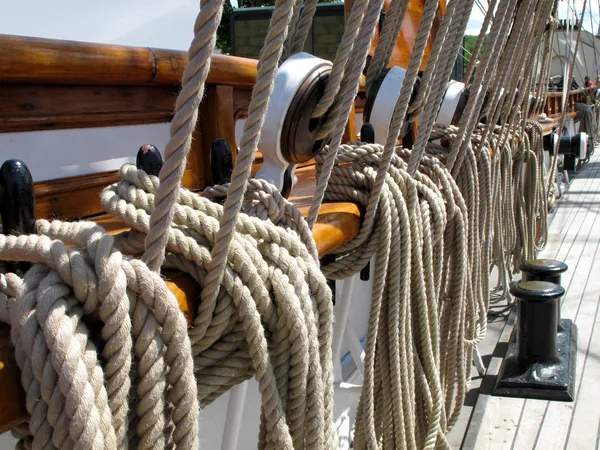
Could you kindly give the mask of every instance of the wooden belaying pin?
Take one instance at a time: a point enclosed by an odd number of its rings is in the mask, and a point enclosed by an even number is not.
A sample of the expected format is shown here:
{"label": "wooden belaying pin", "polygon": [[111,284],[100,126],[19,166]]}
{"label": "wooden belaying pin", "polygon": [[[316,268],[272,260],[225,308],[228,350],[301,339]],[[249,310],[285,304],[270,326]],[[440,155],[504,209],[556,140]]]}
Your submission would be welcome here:
{"label": "wooden belaying pin", "polygon": [[162,155],[158,149],[154,145],[146,144],[142,145],[138,151],[136,158],[136,167],[144,171],[149,175],[158,176],[162,167],[163,163]]}
{"label": "wooden belaying pin", "polygon": [[212,143],[210,151],[210,164],[212,180],[212,184],[219,185],[229,183],[231,180],[231,176],[233,165],[233,158],[231,149],[228,142],[223,138],[218,138]]}
{"label": "wooden belaying pin", "polygon": [[[4,162],[0,169],[0,213],[4,234],[18,235],[35,233],[36,211],[34,188],[31,172],[23,161],[15,159],[11,159]],[[30,264],[22,262],[18,262],[9,264],[9,270],[21,276],[28,270]]]}

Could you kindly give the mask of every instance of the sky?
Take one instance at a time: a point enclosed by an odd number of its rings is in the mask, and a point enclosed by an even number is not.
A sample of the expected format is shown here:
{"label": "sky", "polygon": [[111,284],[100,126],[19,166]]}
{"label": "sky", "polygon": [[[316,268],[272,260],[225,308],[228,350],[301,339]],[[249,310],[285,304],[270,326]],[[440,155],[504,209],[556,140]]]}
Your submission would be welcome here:
{"label": "sky", "polygon": [[[198,10],[199,0],[4,0],[0,0],[0,33],[118,44],[148,46],[186,50],[191,42],[193,25]],[[593,26],[587,9],[583,28],[596,32],[598,28],[598,0],[588,0],[592,8]],[[475,6],[465,34],[478,34],[484,17],[483,13]],[[567,18],[567,1],[560,1],[559,14],[561,18]],[[583,0],[575,0],[577,11],[581,11]],[[487,0],[480,1],[486,8]]]}

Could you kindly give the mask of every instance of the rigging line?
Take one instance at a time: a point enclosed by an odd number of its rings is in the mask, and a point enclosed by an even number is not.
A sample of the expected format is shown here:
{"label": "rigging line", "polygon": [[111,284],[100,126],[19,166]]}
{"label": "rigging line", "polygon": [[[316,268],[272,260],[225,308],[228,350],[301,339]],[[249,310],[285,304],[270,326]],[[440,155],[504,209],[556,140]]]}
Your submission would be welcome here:
{"label": "rigging line", "polygon": [[564,57],[565,62],[563,68],[563,89],[561,101],[561,106],[563,110],[566,103],[567,93],[570,89],[570,86],[566,83],[568,83],[568,74],[570,69],[569,64],[571,52],[570,46],[572,37],[570,32],[571,24],[570,16],[571,12],[571,0],[568,0],[567,5],[567,10],[565,26],[565,59]]}
{"label": "rigging line", "polygon": [[[563,80],[563,101],[561,107],[561,113],[560,120],[557,132],[559,142],[563,131],[563,128],[566,116],[566,107],[565,94],[570,89],[565,89],[565,80],[567,84],[570,88],[572,77],[573,67],[571,66],[568,77]],[[552,161],[551,169],[548,175],[546,192],[550,192],[553,184],[555,180],[553,176],[556,172],[558,160],[558,152],[555,152]],[[582,22],[579,23],[579,28],[575,45],[574,56],[574,61],[576,56],[581,34],[581,26]],[[587,0],[584,0],[583,9],[584,11],[587,5]]]}
{"label": "rigging line", "polygon": [[[587,62],[587,58],[585,50],[582,45],[582,50],[583,58],[585,69],[585,76],[587,76],[588,65]],[[582,9],[581,27],[583,27],[583,23],[586,11]],[[581,77],[581,72],[579,68],[578,69],[579,74]],[[582,78],[581,79],[584,83],[584,78]],[[583,44],[583,41],[580,43]]]}
{"label": "rigging line", "polygon": [[591,38],[594,50],[594,68],[597,76],[597,78],[599,74],[598,67],[598,60],[597,56],[598,56],[596,45],[596,39],[597,39],[594,33],[594,21],[591,2],[590,2],[588,6],[589,6],[590,22],[591,26],[590,31]]}
{"label": "rigging line", "polygon": [[486,14],[486,11],[482,4],[481,4],[479,0],[475,0],[475,2],[478,7],[485,17]]}

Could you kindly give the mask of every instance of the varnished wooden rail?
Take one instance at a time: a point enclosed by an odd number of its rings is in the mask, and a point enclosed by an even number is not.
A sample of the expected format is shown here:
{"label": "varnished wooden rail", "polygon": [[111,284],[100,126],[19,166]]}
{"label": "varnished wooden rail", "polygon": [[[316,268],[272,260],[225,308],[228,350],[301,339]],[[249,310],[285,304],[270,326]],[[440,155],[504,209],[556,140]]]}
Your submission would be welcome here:
{"label": "varnished wooden rail", "polygon": [[[570,113],[575,111],[575,103],[580,103],[585,101],[586,97],[591,96],[597,88],[595,87],[589,87],[591,88],[586,88],[569,91],[567,99],[567,112]],[[547,95],[546,102],[544,108],[544,112],[548,116],[553,116],[562,113],[562,100],[563,92],[549,92]]]}
{"label": "varnished wooden rail", "polygon": [[[182,51],[57,40],[8,35],[0,35],[0,83],[40,83],[70,85],[107,85],[124,86],[159,85],[174,86],[180,84],[181,77],[188,61],[187,52]],[[257,61],[252,59],[220,55],[213,55],[210,72],[207,79],[207,84],[220,84],[252,87],[255,82]]]}

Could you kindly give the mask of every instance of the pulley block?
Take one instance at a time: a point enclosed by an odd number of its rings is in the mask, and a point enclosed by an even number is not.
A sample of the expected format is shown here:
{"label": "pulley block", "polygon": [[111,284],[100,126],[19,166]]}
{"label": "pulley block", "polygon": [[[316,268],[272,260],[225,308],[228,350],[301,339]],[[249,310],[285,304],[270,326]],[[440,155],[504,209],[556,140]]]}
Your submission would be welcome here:
{"label": "pulley block", "polygon": [[[370,87],[367,93],[367,100],[364,107],[363,120],[365,122],[371,123],[375,132],[375,143],[385,145],[388,136],[389,128],[396,105],[399,98],[402,87],[406,74],[406,70],[397,66],[386,69],[378,76]],[[411,102],[413,101],[418,91],[420,81],[417,77],[411,96]],[[405,127],[401,132],[400,138],[404,138],[409,130],[408,126],[410,117],[407,115],[405,122]]]}
{"label": "pulley block", "polygon": [[331,70],[332,63],[306,53],[298,53],[287,59],[279,68],[275,79],[272,93],[258,147],[263,157],[263,163],[256,176],[273,184],[285,195],[289,193],[295,178],[294,173],[297,164],[309,161],[325,146],[326,141],[316,139],[326,119],[326,115],[319,118],[311,118],[312,112],[323,95]]}
{"label": "pulley block", "polygon": [[558,135],[555,131],[543,137],[543,147],[544,151],[548,151],[551,157],[552,156],[553,156],[558,149],[559,140],[558,139]]}
{"label": "pulley block", "polygon": [[467,103],[469,96],[469,91],[464,83],[452,80],[448,83],[441,106],[440,107],[436,121],[439,124],[447,126],[450,125],[457,125]]}
{"label": "pulley block", "polygon": [[587,155],[588,137],[586,132],[580,132],[573,136],[562,136],[560,139],[559,154],[570,155],[576,158],[581,159],[585,159]]}

